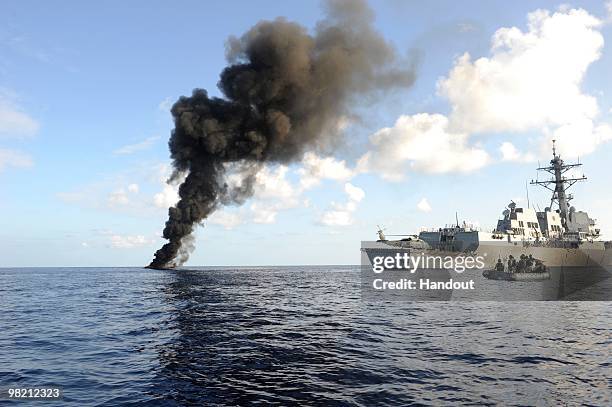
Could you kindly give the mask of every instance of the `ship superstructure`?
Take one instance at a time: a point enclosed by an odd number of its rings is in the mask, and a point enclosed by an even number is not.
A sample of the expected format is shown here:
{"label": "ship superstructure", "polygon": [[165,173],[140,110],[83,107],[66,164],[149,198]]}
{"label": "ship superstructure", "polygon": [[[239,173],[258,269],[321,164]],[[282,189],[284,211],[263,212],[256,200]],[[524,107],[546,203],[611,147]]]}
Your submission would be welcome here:
{"label": "ship superstructure", "polygon": [[[567,191],[576,183],[588,179],[583,175],[574,175],[581,164],[566,164],[558,153],[553,140],[553,157],[548,166],[537,169],[553,176],[549,179],[532,181],[531,184],[541,186],[550,190],[552,194],[549,206],[541,212],[531,207],[519,207],[514,201],[507,205],[493,230],[483,231],[465,224],[459,224],[426,231],[421,231],[418,236],[420,244],[413,247],[415,253],[422,250],[422,242],[426,243],[429,251],[453,256],[462,255],[466,253],[485,256],[488,268],[494,268],[500,258],[504,263],[510,258],[521,258],[521,256],[531,256],[542,261],[551,271],[556,269],[562,271],[562,283],[571,285],[576,276],[584,281],[584,275],[609,277],[612,270],[612,242],[600,240],[601,234],[595,220],[586,212],[576,210],[570,203],[574,196]],[[395,250],[398,245],[397,241],[380,240],[370,247],[364,247],[363,250],[371,260],[373,255]],[[404,241],[402,247],[409,251],[411,244]]]}
{"label": "ship superstructure", "polygon": [[550,204],[544,211],[537,211],[529,206],[525,208],[517,206],[516,202],[510,202],[491,233],[478,231],[465,225],[441,228],[436,231],[422,231],[419,236],[433,248],[448,249],[460,251],[473,250],[483,241],[496,241],[514,243],[518,242],[546,246],[577,247],[584,242],[593,243],[600,238],[600,229],[596,227],[596,221],[590,217],[588,213],[583,211],[577,211],[570,203],[574,196],[567,191],[577,182],[586,180],[586,176],[567,176],[572,171],[583,164],[566,164],[557,153],[555,144],[553,140],[553,158],[550,162],[550,166],[537,168],[552,175],[552,179],[531,181],[531,184],[545,187],[552,192]]}
{"label": "ship superstructure", "polygon": [[576,211],[574,207],[569,205],[574,196],[566,192],[576,183],[587,179],[584,175],[580,176],[566,176],[569,172],[583,165],[579,163],[575,164],[566,164],[556,152],[555,143],[553,139],[553,158],[550,162],[551,166],[538,168],[539,171],[544,171],[552,175],[552,179],[541,181],[532,181],[531,185],[539,185],[549,189],[552,193],[550,208],[556,203],[558,207],[557,216],[552,217],[548,215],[549,210],[543,213],[537,213],[539,223],[547,238],[562,238],[566,237],[573,240],[590,239],[598,239],[601,231],[595,227],[595,220],[590,218],[586,212]]}

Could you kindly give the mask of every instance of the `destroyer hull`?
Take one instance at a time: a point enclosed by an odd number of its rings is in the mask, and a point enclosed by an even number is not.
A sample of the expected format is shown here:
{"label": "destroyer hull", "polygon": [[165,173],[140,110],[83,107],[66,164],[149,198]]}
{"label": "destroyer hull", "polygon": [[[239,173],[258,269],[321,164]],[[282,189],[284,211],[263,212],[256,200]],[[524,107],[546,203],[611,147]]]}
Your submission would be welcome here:
{"label": "destroyer hull", "polygon": [[[436,257],[480,256],[484,262],[482,269],[466,270],[461,274],[463,278],[474,278],[487,285],[487,292],[484,297],[479,297],[479,293],[475,293],[469,298],[479,300],[556,300],[565,299],[577,292],[587,289],[612,277],[612,249],[597,247],[566,248],[533,246],[503,242],[482,242],[473,250],[467,253],[454,250],[399,248],[380,242],[371,242],[362,248],[363,255],[362,264],[373,264],[374,258],[380,256],[394,256],[398,253],[406,253],[410,256],[423,257],[427,256]],[[542,261],[547,268],[550,278],[542,281],[487,281],[482,275],[483,269],[494,269],[498,259],[506,259],[511,255],[517,259],[522,255],[531,256]],[[595,298],[586,298],[590,300],[610,300],[610,293],[605,290]],[[490,284],[498,284],[497,290],[491,288]],[[451,269],[449,276],[458,275]],[[429,271],[439,273],[439,269],[431,269]],[[524,293],[510,292],[522,289]],[[427,273],[426,267],[420,274]]]}
{"label": "destroyer hull", "polygon": [[[526,245],[501,242],[480,242],[474,253],[477,255],[482,255],[486,260],[487,264],[493,266],[498,258],[504,259],[511,255],[518,259],[522,254],[542,260],[547,267],[567,267],[587,269],[596,268],[602,268],[612,272],[612,249],[608,249],[597,247],[562,248],[531,245]],[[455,255],[459,254],[455,251]]]}
{"label": "destroyer hull", "polygon": [[373,256],[388,255],[393,252],[406,252],[415,256],[421,255],[438,256],[464,256],[468,254],[475,256],[482,256],[486,267],[493,267],[499,258],[504,259],[511,255],[517,259],[522,255],[531,255],[535,258],[542,260],[547,267],[573,267],[589,269],[595,267],[599,267],[612,272],[612,249],[582,247],[576,248],[565,248],[528,245],[518,245],[502,242],[481,242],[474,250],[468,251],[433,249],[399,248],[395,246],[388,245],[383,242],[375,242],[367,247],[363,247],[371,262]]}

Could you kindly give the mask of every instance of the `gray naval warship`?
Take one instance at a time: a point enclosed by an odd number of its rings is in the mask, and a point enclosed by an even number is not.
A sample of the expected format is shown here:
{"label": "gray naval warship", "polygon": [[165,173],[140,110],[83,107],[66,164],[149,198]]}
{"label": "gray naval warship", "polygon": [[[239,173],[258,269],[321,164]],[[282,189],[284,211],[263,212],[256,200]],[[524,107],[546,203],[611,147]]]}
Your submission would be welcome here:
{"label": "gray naval warship", "polygon": [[[550,205],[543,211],[537,211],[532,207],[519,207],[513,201],[505,208],[493,231],[483,231],[463,223],[422,232],[414,235],[396,235],[404,238],[390,241],[379,226],[377,241],[362,242],[362,250],[371,265],[376,256],[392,256],[396,253],[412,253],[416,255],[456,256],[483,256],[486,269],[479,272],[486,278],[513,281],[546,280],[540,282],[542,289],[547,292],[546,299],[562,299],[573,293],[604,281],[612,276],[612,242],[602,240],[600,230],[587,212],[581,211],[570,205],[573,195],[567,192],[574,184],[587,179],[584,175],[577,178],[567,173],[583,164],[566,164],[557,152],[553,141],[551,165],[537,169],[552,176],[544,180],[531,181],[532,185],[546,187],[552,194]],[[610,300],[610,293],[606,292],[603,299]],[[529,278],[537,272],[542,278]]]}

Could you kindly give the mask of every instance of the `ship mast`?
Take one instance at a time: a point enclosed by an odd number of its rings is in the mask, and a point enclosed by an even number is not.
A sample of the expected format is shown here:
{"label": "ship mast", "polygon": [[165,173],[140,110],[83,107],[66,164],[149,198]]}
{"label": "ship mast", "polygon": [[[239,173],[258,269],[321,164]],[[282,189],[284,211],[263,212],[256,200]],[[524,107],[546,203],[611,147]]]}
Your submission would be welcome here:
{"label": "ship mast", "polygon": [[582,166],[580,163],[574,164],[566,164],[556,152],[556,140],[553,140],[553,158],[550,162],[551,166],[547,167],[541,167],[536,170],[541,171],[545,171],[554,176],[554,179],[542,181],[531,181],[531,185],[539,185],[544,187],[552,192],[551,203],[550,208],[556,202],[558,205],[562,224],[565,230],[567,230],[567,215],[569,207],[569,203],[573,198],[573,194],[566,194],[567,190],[577,182],[586,180],[588,178],[584,176],[576,178],[568,178],[563,175],[571,169]]}

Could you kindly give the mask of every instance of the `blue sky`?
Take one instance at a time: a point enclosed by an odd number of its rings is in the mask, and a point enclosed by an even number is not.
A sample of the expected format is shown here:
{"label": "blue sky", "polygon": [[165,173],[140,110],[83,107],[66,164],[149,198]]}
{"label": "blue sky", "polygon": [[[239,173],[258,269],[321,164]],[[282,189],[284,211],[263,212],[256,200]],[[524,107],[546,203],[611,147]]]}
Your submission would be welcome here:
{"label": "blue sky", "polygon": [[[411,88],[359,108],[363,122],[348,124],[344,130],[346,142],[326,162],[322,156],[286,169],[270,167],[261,179],[261,191],[241,208],[227,208],[197,230],[197,247],[188,265],[358,264],[360,240],[375,239],[376,224],[385,225],[390,233],[408,233],[452,222],[455,216],[491,228],[509,199],[524,199],[525,181],[534,178],[538,160],[546,161],[549,138],[560,138],[565,157],[579,156],[590,182],[575,187],[576,207],[587,210],[612,234],[611,193],[608,187],[611,113],[612,35],[609,10],[604,2],[450,2],[371,1],[376,27],[407,60],[418,59],[417,83]],[[283,16],[311,29],[322,16],[321,3],[267,1],[245,2],[160,2],[59,2],[4,1],[0,9],[0,266],[110,266],[147,264],[163,240],[159,236],[166,218],[167,199],[173,192],[164,185],[169,163],[166,143],[172,126],[168,105],[197,86],[217,95],[218,75],[226,64],[224,43],[229,36],[242,34],[258,21]],[[549,195],[532,188],[530,197],[544,208]],[[520,91],[499,92],[512,78],[518,78]],[[497,38],[502,50],[491,49]],[[391,144],[402,155],[384,148]],[[313,184],[304,187],[308,173]]]}

